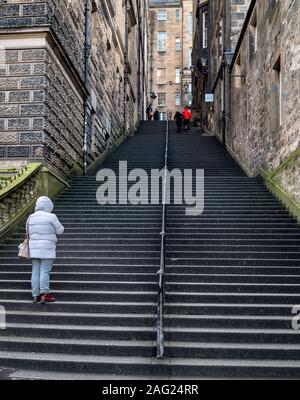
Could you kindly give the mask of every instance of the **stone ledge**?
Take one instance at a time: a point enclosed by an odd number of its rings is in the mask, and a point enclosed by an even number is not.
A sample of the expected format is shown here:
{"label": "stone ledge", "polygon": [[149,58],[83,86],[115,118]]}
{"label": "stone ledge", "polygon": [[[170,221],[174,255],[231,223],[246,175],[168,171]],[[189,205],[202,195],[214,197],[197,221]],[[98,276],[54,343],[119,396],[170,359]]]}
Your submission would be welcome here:
{"label": "stone ledge", "polygon": [[237,154],[233,151],[231,147],[227,144],[226,146],[226,150],[228,151],[231,156],[237,163],[242,169],[247,176],[250,177],[255,177],[256,175],[255,173],[251,172],[249,168],[240,160]]}
{"label": "stone ledge", "polygon": [[37,180],[37,190],[29,201],[12,215],[0,228],[0,238],[3,238],[17,229],[25,220],[32,211],[35,205],[36,199],[40,196],[46,195],[54,199],[58,194],[69,186],[68,182],[60,177],[41,163],[29,163],[26,171],[12,183],[2,190],[0,192],[0,202],[12,193],[19,190],[23,184],[25,184],[31,177]]}
{"label": "stone ledge", "polygon": [[28,165],[26,170],[22,173],[22,175],[15,177],[17,178],[12,181],[14,182],[9,183],[4,189],[0,190],[0,201],[12,192],[16,190],[33,175],[37,173],[40,168],[41,168],[42,164],[38,163],[33,163]]}
{"label": "stone ledge", "polygon": [[279,184],[275,182],[269,174],[263,169],[261,169],[261,174],[265,181],[265,184],[269,191],[288,209],[292,216],[296,218],[299,224],[300,224],[300,204],[293,199],[292,198]]}

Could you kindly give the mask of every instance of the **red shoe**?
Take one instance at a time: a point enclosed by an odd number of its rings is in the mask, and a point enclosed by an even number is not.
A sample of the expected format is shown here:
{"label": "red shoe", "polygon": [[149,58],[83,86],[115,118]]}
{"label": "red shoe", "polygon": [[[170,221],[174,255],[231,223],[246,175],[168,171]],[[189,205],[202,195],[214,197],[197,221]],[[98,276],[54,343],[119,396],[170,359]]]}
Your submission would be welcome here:
{"label": "red shoe", "polygon": [[49,293],[45,293],[41,295],[41,301],[42,305],[44,303],[54,302],[56,301],[55,298],[56,297],[54,297]]}
{"label": "red shoe", "polygon": [[39,296],[34,296],[33,299],[33,303],[39,303],[41,300],[41,295],[37,295]]}

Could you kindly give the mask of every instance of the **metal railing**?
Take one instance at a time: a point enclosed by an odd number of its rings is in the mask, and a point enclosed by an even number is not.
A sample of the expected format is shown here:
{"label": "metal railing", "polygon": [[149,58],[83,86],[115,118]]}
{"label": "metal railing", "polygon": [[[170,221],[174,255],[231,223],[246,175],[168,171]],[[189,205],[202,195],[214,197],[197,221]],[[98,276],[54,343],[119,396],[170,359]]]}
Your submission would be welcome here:
{"label": "metal railing", "polygon": [[162,200],[163,209],[162,212],[162,220],[161,243],[160,270],[158,271],[159,277],[158,293],[157,314],[157,358],[162,359],[164,356],[164,311],[165,289],[165,255],[166,233],[166,211],[167,189],[168,191],[167,183],[168,161],[169,135],[169,123],[167,120],[166,134],[165,157],[164,172]]}

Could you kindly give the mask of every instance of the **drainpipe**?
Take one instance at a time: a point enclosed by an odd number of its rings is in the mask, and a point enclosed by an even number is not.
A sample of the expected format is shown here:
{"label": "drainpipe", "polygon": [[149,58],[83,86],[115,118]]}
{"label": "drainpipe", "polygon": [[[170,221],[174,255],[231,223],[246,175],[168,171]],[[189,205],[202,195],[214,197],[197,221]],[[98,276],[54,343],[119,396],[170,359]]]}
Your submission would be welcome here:
{"label": "drainpipe", "polygon": [[223,79],[221,82],[223,95],[222,114],[222,143],[225,148],[226,148],[226,98],[227,92],[226,88],[227,76],[227,69],[225,61],[224,60],[223,67]]}
{"label": "drainpipe", "polygon": [[142,79],[141,74],[142,76],[141,67],[141,50],[142,46],[141,27],[141,18],[140,11],[141,13],[139,0],[136,1],[137,9],[138,29],[138,47],[137,45],[138,51],[137,53],[138,57],[138,121],[139,119],[138,124],[139,124],[142,118],[141,117],[141,108],[142,110],[141,103],[141,89]]}
{"label": "drainpipe", "polygon": [[184,6],[182,2],[181,15],[181,23],[182,27],[181,32],[181,39],[180,43],[181,49],[181,107],[183,107],[185,106],[184,97],[184,50],[183,46],[184,42]]}
{"label": "drainpipe", "polygon": [[146,7],[144,4],[143,13],[142,15],[142,7],[140,1],[141,0],[137,0],[138,20],[138,34],[139,38],[138,53],[139,60],[138,61],[138,94],[139,102],[138,100],[139,108],[139,122],[143,120],[145,115],[144,99],[145,87],[145,29],[146,11]]}
{"label": "drainpipe", "polygon": [[142,97],[143,95],[142,102],[142,120],[146,119],[145,118],[145,101],[146,91],[148,87],[148,82],[146,82],[146,69],[145,71],[146,65],[146,57],[145,50],[146,42],[145,44],[146,26],[146,5],[144,5],[144,12],[142,17],[143,23],[142,36],[143,34],[142,47],[142,57],[143,69],[142,67],[143,73],[143,78],[142,76],[143,84],[143,88]]}
{"label": "drainpipe", "polygon": [[[90,0],[85,0],[85,4],[84,19],[85,19],[84,26],[84,83],[86,88],[87,88],[89,77],[89,55],[90,51],[89,38],[89,26],[90,4]],[[85,92],[84,97],[84,115],[83,148],[83,157],[84,175],[87,176],[88,162],[88,134],[89,136],[88,127],[88,96]]]}
{"label": "drainpipe", "polygon": [[128,57],[129,44],[128,33],[128,17],[129,7],[128,0],[126,0],[125,3],[125,31],[124,62],[124,134],[126,137],[127,131],[127,123],[128,125],[127,111],[128,107],[127,106],[128,100],[127,102],[128,81],[128,66],[129,62]]}

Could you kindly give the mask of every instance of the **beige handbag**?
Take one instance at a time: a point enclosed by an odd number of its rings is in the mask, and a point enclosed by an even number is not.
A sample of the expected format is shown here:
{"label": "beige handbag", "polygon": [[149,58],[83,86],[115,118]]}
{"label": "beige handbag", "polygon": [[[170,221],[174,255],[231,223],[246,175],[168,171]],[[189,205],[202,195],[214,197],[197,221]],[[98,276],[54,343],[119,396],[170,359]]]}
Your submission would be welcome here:
{"label": "beige handbag", "polygon": [[20,244],[19,248],[18,257],[20,257],[22,259],[28,259],[30,258],[29,251],[29,219],[26,225],[26,231],[25,235],[24,242]]}

